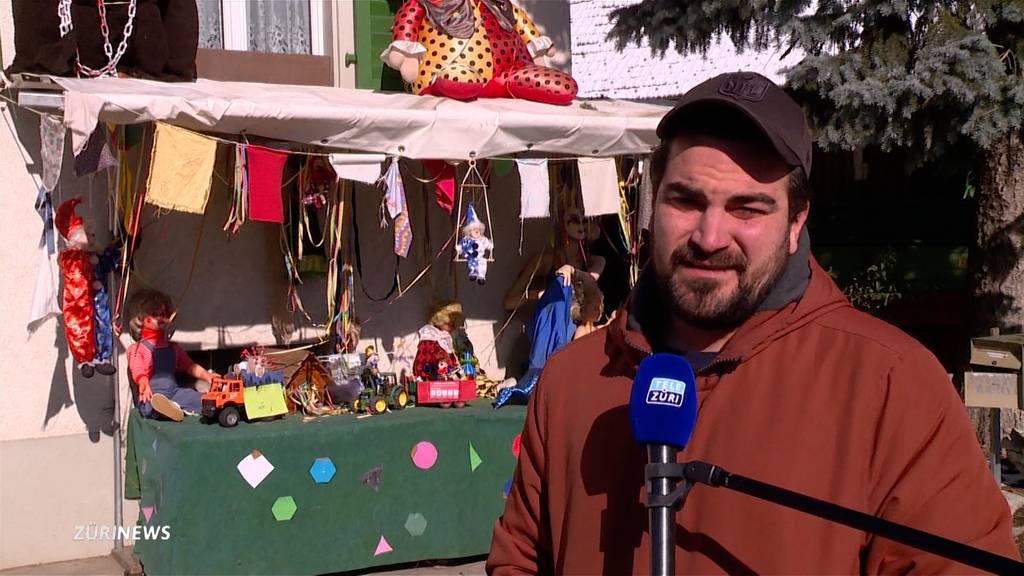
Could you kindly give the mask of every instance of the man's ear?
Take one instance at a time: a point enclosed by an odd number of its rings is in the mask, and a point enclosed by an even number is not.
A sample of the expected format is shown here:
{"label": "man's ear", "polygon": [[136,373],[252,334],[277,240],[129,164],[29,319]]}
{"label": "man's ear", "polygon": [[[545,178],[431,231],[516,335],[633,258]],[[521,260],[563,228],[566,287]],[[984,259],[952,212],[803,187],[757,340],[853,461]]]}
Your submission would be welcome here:
{"label": "man's ear", "polygon": [[809,212],[810,205],[809,201],[802,210],[795,215],[789,226],[789,254],[791,255],[795,254],[798,248],[800,233],[806,222]]}

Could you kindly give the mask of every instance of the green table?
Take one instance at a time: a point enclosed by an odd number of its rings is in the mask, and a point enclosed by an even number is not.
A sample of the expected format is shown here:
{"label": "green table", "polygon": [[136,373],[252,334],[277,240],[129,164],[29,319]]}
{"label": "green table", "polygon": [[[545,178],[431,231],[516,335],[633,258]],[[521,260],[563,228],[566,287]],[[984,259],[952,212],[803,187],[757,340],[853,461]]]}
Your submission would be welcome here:
{"label": "green table", "polygon": [[[513,441],[521,430],[525,412],[522,406],[493,410],[485,400],[461,409],[419,407],[368,418],[343,415],[306,420],[294,414],[279,420],[240,424],[231,430],[189,418],[181,423],[146,420],[133,411],[130,417],[125,497],[140,499],[140,526],[168,527],[169,539],[137,539],[134,549],[148,574],[318,574],[429,559],[456,558],[487,553],[494,521],[503,510],[506,484],[514,471]],[[275,468],[253,489],[235,466],[257,449]],[[436,463],[425,470],[415,466],[410,454],[419,442],[431,442],[437,449]],[[337,471],[329,482],[316,484],[310,470],[316,458],[329,457]],[[279,497],[292,497],[297,507],[290,520],[278,521],[271,509]],[[376,491],[364,476],[379,465],[381,470]],[[393,551],[377,554],[382,536]],[[416,536],[416,524],[426,520],[426,530]]]}

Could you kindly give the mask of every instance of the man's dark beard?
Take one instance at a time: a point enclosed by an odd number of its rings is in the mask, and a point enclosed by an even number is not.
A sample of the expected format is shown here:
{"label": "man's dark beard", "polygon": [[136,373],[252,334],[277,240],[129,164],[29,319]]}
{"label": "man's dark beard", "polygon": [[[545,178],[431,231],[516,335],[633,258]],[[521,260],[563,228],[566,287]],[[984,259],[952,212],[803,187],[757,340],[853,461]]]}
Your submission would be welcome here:
{"label": "man's dark beard", "polygon": [[[785,270],[788,258],[787,241],[785,237],[762,270],[767,270],[758,277],[752,277],[746,257],[740,252],[719,252],[708,254],[689,244],[678,247],[671,256],[671,270],[661,271],[655,266],[662,300],[678,318],[695,327],[710,330],[730,330],[736,328],[754,313],[765,300]],[[735,294],[710,309],[699,309],[701,305],[722,285],[714,280],[699,278],[688,278],[685,287],[677,287],[676,271],[683,265],[695,265],[716,268],[725,268],[735,270],[739,279]],[[695,299],[699,307],[689,308],[683,301]]]}

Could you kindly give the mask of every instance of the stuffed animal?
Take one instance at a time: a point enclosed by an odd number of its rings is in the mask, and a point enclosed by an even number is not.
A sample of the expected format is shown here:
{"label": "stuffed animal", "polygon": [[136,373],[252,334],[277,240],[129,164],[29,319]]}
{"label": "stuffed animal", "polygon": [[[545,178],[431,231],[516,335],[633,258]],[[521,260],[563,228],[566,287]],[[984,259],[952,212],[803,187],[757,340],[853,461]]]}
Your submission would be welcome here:
{"label": "stuffed animal", "polygon": [[106,273],[114,265],[109,262],[114,258],[108,251],[103,254],[103,259],[89,251],[89,240],[84,221],[75,210],[81,199],[76,197],[63,202],[56,211],[54,219],[55,226],[65,242],[65,247],[57,256],[62,275],[63,286],[61,294],[61,304],[65,335],[69,350],[84,377],[89,378],[97,371],[104,375],[111,375],[117,372],[111,363],[112,343],[109,306],[104,283],[95,277],[94,272]]}
{"label": "stuffed animal", "polygon": [[574,79],[564,72],[534,63],[534,59],[553,52],[553,43],[549,37],[541,35],[527,14],[509,0],[405,0],[394,17],[392,32],[393,41],[381,55],[381,60],[399,72],[416,94],[443,96],[460,100],[509,97],[553,104],[568,104],[576,96],[578,88]]}
{"label": "stuffed animal", "polygon": [[472,202],[467,207],[466,223],[462,229],[463,234],[458,247],[459,256],[466,259],[468,267],[469,279],[482,285],[486,283],[487,266],[493,247],[491,240],[485,236],[486,226],[476,215]]}

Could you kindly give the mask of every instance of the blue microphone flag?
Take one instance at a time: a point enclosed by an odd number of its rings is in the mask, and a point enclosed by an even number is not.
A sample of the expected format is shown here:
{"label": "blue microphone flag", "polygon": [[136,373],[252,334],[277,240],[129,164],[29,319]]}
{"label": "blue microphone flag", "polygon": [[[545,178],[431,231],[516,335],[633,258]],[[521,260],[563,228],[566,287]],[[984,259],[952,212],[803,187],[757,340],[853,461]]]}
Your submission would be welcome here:
{"label": "blue microphone flag", "polygon": [[660,353],[650,355],[641,362],[632,385],[630,401],[630,416],[633,435],[636,442],[642,444],[664,444],[680,449],[684,447],[693,430],[697,414],[697,401],[695,379],[692,368],[685,358],[677,355]]}

